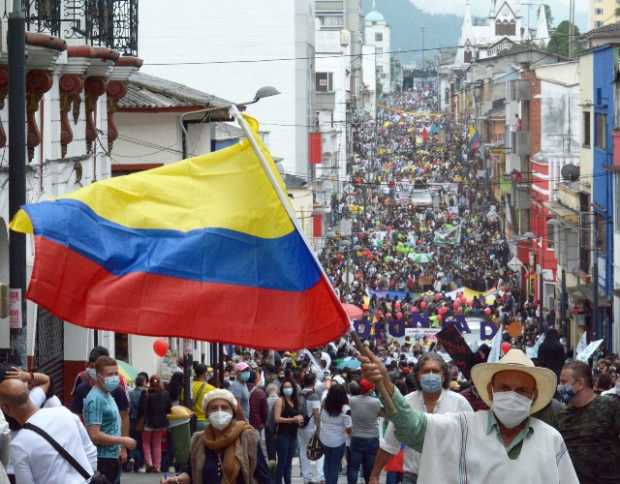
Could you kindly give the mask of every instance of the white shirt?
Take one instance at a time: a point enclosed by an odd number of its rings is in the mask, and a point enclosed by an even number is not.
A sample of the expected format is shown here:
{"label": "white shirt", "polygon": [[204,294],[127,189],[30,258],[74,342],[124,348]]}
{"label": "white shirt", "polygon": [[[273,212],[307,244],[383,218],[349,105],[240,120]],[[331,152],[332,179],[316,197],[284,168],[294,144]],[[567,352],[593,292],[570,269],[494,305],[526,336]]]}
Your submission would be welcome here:
{"label": "white shirt", "polygon": [[618,384],[610,389],[602,392],[601,395],[602,396],[613,395],[619,395],[620,397],[620,387]]}
{"label": "white shirt", "polygon": [[347,436],[344,429],[350,429],[352,426],[352,420],[349,414],[347,416],[343,408],[343,412],[339,415],[334,417],[330,415],[324,410],[321,413],[321,421],[319,435],[320,442],[325,446],[332,448],[340,447],[347,442]]}
{"label": "white shirt", "polygon": [[48,399],[46,394],[41,387],[34,387],[29,393],[29,398],[34,405],[38,408],[50,408],[62,406],[62,404],[58,397],[54,395],[49,398]]}
{"label": "white shirt", "polygon": [[487,432],[488,420],[488,411],[481,411],[474,413],[455,413],[428,416],[418,482],[429,483],[462,482],[516,484],[578,484],[579,482],[566,446],[559,432],[554,428],[535,418],[530,418],[530,427],[533,431],[525,438],[518,458],[514,460],[509,458],[504,445],[500,440],[494,430]]}
{"label": "white shirt", "polygon": [[[83,484],[85,480],[51,445],[47,440],[31,430],[23,429],[16,433],[10,445],[11,461],[17,483],[40,484]],[[92,475],[97,464],[97,451],[78,417],[63,406],[52,408],[44,408],[36,412],[27,422],[37,426],[44,430],[76,459],[84,469]]]}
{"label": "white shirt", "polygon": [[[441,394],[435,406],[433,413],[438,414],[466,412],[473,412],[473,409],[465,397],[457,393],[450,390],[442,389]],[[401,445],[395,435],[393,423],[389,423],[387,430],[381,443],[381,449],[391,454],[395,455],[400,451]],[[408,447],[404,447],[404,472],[418,474],[421,460],[421,454]],[[427,412],[421,391],[415,391],[403,397],[411,407],[420,411]]]}

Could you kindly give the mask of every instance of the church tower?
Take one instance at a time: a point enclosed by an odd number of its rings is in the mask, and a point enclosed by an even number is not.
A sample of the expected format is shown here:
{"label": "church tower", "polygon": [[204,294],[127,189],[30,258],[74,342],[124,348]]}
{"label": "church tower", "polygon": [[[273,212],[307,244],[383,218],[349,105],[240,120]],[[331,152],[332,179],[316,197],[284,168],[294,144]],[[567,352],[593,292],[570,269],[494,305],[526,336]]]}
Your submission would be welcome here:
{"label": "church tower", "polygon": [[465,11],[464,18],[456,61],[459,64],[471,64],[475,59],[474,48],[475,40],[472,15],[471,0],[466,0],[465,5]]}
{"label": "church tower", "polygon": [[491,0],[491,9],[493,12],[489,19],[489,27],[492,42],[496,42],[506,37],[515,42],[521,42],[523,39],[521,9],[520,0]]}

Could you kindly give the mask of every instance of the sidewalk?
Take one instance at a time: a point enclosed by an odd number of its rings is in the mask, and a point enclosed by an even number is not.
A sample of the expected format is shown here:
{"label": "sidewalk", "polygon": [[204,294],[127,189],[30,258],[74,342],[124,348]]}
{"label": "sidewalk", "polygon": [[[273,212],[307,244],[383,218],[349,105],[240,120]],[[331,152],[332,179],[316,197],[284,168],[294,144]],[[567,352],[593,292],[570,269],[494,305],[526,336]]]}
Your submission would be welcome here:
{"label": "sidewalk", "polygon": [[[122,475],[121,484],[150,484],[159,483],[161,475],[159,474],[126,473]],[[304,484],[302,478],[300,477],[299,462],[296,457],[293,461],[292,484]],[[347,481],[345,476],[341,475],[339,480],[339,484],[346,484]],[[358,482],[363,482],[363,478],[360,477]]]}

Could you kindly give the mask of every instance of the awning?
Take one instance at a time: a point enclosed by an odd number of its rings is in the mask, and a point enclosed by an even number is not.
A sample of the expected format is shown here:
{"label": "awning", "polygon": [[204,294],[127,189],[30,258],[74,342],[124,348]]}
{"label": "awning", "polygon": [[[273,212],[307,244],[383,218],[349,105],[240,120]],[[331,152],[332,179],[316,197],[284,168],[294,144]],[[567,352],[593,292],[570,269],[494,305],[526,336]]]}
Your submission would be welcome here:
{"label": "awning", "polygon": [[573,225],[579,225],[579,213],[571,209],[570,209],[559,203],[554,201],[548,201],[543,203],[543,205],[559,218],[562,222]]}

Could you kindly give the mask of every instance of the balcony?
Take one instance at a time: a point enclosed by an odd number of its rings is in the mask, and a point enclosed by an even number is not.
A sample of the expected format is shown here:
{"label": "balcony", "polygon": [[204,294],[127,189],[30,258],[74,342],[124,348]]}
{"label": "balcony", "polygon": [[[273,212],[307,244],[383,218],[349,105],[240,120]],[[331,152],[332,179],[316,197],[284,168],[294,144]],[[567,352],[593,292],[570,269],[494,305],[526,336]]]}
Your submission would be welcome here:
{"label": "balcony", "polygon": [[92,46],[111,48],[123,54],[136,56],[138,48],[138,0],[24,0],[25,9],[26,31],[45,33],[68,40],[74,39]]}
{"label": "balcony", "polygon": [[508,102],[517,101],[515,102],[530,101],[531,99],[531,95],[530,82],[527,80],[511,80],[506,82],[506,101]]}
{"label": "balcony", "polygon": [[335,92],[315,92],[314,105],[314,109],[317,111],[335,111]]}

